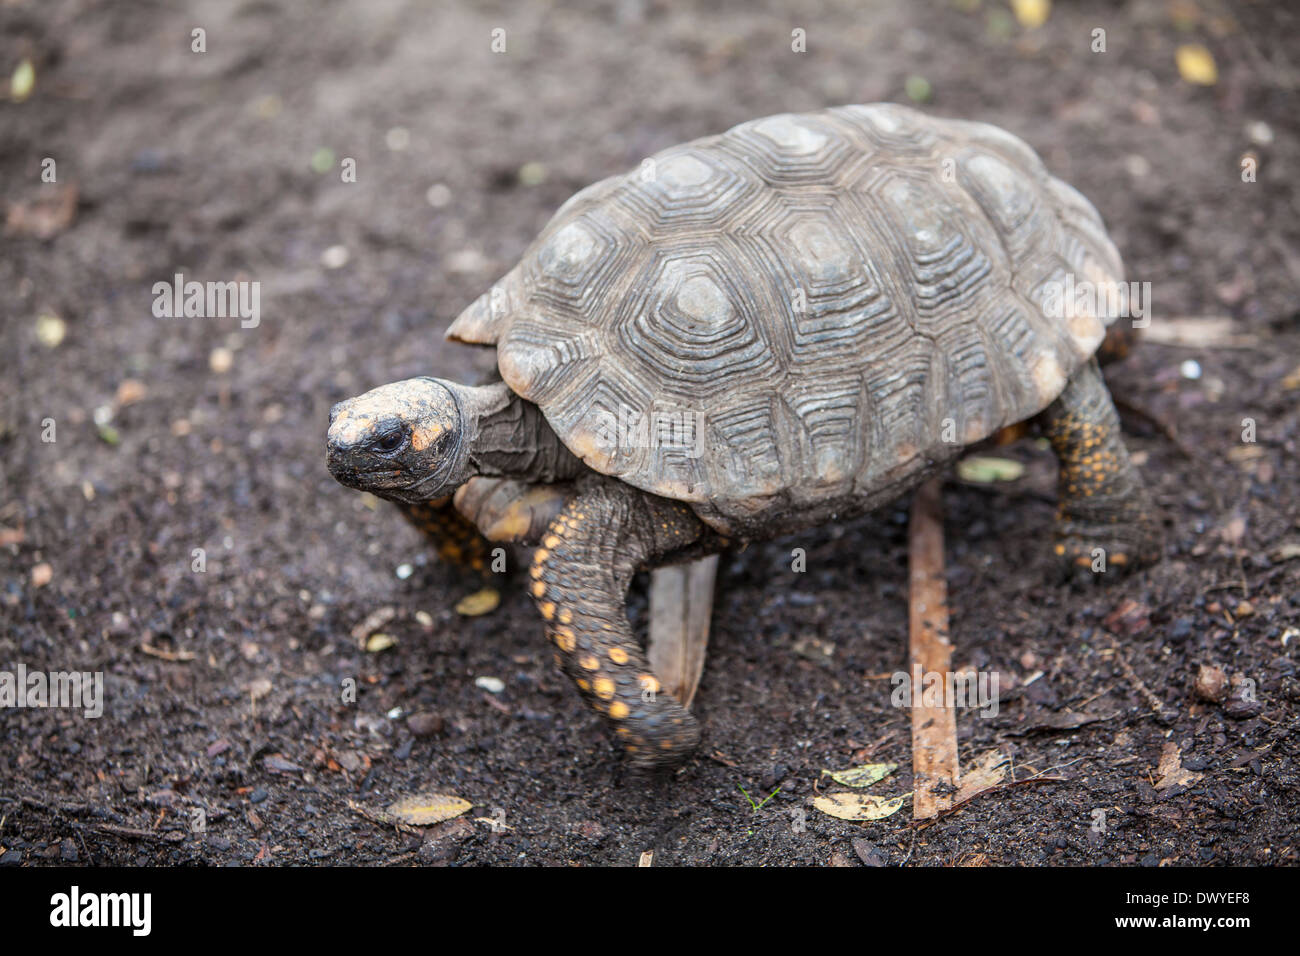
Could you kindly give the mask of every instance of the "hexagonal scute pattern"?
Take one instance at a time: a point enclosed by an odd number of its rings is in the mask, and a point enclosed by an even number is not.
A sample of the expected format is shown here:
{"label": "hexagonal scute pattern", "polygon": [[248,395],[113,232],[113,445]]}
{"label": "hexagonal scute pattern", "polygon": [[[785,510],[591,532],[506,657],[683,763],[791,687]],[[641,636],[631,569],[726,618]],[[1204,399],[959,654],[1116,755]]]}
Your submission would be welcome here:
{"label": "hexagonal scute pattern", "polygon": [[655,493],[691,502],[703,519],[725,533],[745,534],[795,509],[841,515],[863,510],[963,447],[1042,410],[1096,347],[1102,327],[1090,317],[1068,321],[1043,314],[1044,291],[1072,272],[1077,280],[1122,280],[1122,265],[1093,206],[1075,190],[1052,178],[1030,148],[1011,134],[983,124],[940,119],[891,103],[762,118],[648,158],[632,171],[584,189],[563,206],[513,270],[451,325],[451,338],[498,346],[501,375],[520,395],[539,404],[560,437],[593,468]]}

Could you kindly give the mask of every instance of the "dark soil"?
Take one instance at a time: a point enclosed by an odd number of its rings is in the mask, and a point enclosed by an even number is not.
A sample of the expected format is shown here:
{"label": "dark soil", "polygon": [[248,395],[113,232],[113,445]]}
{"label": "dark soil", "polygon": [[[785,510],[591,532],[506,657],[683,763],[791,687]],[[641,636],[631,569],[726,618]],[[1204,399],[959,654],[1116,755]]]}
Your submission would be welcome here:
{"label": "dark soil", "polygon": [[[0,191],[20,219],[0,242],[4,319],[0,350],[0,664],[106,672],[105,716],[56,709],[0,711],[0,863],[634,863],[650,849],[657,864],[1205,864],[1297,862],[1300,560],[1283,546],[1299,542],[1300,354],[1296,9],[1285,3],[1058,3],[1042,29],[1023,30],[1000,1],[803,5],[796,16],[771,3],[485,3],[460,12],[398,1],[191,3],[21,0],[0,5],[0,76],[30,58],[37,82],[26,102],[0,102]],[[909,711],[891,706],[887,674],[906,666],[906,503],[866,519],[750,549],[722,565],[709,663],[695,707],[707,734],[703,751],[669,781],[634,779],[550,661],[537,615],[516,579],[495,614],[467,619],[451,610],[470,585],[435,559],[392,509],[337,486],[323,468],[323,432],[330,403],[384,382],[420,373],[472,380],[491,366],[492,353],[444,343],[447,322],[506,269],[569,194],[661,148],[770,113],[906,98],[910,75],[926,79],[935,114],[989,120],[1022,136],[1100,208],[1135,280],[1152,282],[1155,328],[1179,316],[1233,318],[1235,341],[1193,348],[1148,342],[1108,374],[1166,527],[1166,560],[1121,580],[1074,590],[1049,579],[1054,461],[1030,441],[1005,452],[1029,464],[1024,479],[996,486],[946,485],[948,553],[956,663],[999,672],[1004,694],[997,717],[958,716],[963,761],[1000,749],[1023,784],[990,791],[930,825],[913,826],[908,808],[878,823],[844,823],[811,808],[822,769],[888,759],[901,767],[876,793],[910,791]],[[190,279],[260,281],[262,320],[154,318],[152,285],[180,272]],[[411,833],[375,821],[394,798],[427,789],[465,797],[473,812]],[[77,183],[75,221],[32,236],[30,204]],[[1219,64],[1213,87],[1180,80],[1174,48],[1203,42]],[[391,650],[360,651],[352,629],[387,606]],[[1221,704],[1193,692],[1201,665],[1218,665],[1235,684]],[[63,318],[67,335],[53,348],[35,333],[43,313]],[[42,158],[56,159],[58,184],[40,182]],[[790,572],[793,547],[807,549],[808,571]],[[192,28],[206,29],[207,53],[190,52]],[[1257,182],[1242,182],[1244,154],[1257,158]],[[356,159],[357,183],[341,182],[341,159]],[[340,269],[321,264],[335,245],[349,254]],[[807,30],[807,53],[791,52],[792,29]],[[506,29],[507,53],[489,51],[495,27]],[[1090,51],[1094,28],[1106,29],[1107,53]],[[340,702],[347,678],[361,688],[355,705]],[[1257,422],[1257,443],[1242,443],[1243,418]],[[56,442],[41,442],[43,419],[56,420]],[[477,677],[499,677],[502,693],[480,690]]]}

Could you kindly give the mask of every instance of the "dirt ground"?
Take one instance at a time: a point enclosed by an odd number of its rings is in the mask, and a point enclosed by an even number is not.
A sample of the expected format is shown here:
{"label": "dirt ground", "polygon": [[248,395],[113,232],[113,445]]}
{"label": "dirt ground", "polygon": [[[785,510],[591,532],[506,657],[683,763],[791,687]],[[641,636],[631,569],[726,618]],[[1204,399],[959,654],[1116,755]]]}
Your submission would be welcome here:
{"label": "dirt ground", "polygon": [[[0,5],[0,79],[29,61],[35,86],[0,102],[0,193],[9,211],[0,260],[0,667],[105,672],[104,716],[54,709],[0,710],[0,864],[633,864],[650,849],[657,865],[1296,864],[1298,851],[1300,592],[1300,388],[1297,10],[1287,3],[1057,3],[1043,27],[1026,29],[1000,0],[810,4],[618,2],[434,5],[388,0],[92,3],[87,0],[8,0]],[[1000,674],[999,715],[957,718],[964,763],[995,749],[1013,760],[1010,781],[933,823],[914,827],[909,808],[872,824],[834,820],[809,802],[835,786],[820,772],[878,760],[901,766],[872,792],[910,791],[909,711],[891,706],[888,674],[906,666],[906,502],[859,521],[752,548],[722,563],[710,656],[695,708],[706,733],[702,752],[669,780],[634,779],[551,661],[536,612],[516,579],[493,614],[463,618],[452,607],[471,585],[437,560],[391,508],[336,485],[322,464],[329,405],[382,382],[424,373],[471,380],[491,366],[491,353],[444,343],[445,325],[506,269],[569,194],[664,147],[760,116],[845,103],[916,99],[937,115],[988,120],[1023,137],[1099,207],[1134,279],[1153,284],[1153,338],[1107,374],[1166,527],[1166,560],[1121,580],[1076,591],[1048,577],[1055,461],[1028,440],[1001,452],[1028,465],[1023,478],[991,486],[948,481],[944,494],[956,663]],[[188,279],[261,282],[261,321],[155,318],[151,286],[180,272]],[[472,812],[408,832],[380,820],[392,800],[427,789],[465,798]],[[1218,65],[1212,86],[1180,78],[1175,49],[1203,43]],[[391,649],[361,650],[353,629],[385,607]],[[1203,664],[1231,681],[1221,702],[1196,696]],[[1229,318],[1227,332],[1201,323],[1172,345],[1176,317]],[[807,572],[790,571],[793,547],[808,552]],[[57,183],[40,181],[45,157],[56,160]],[[793,29],[806,30],[806,53],[791,51]],[[191,51],[193,28],[205,30],[206,53]]]}

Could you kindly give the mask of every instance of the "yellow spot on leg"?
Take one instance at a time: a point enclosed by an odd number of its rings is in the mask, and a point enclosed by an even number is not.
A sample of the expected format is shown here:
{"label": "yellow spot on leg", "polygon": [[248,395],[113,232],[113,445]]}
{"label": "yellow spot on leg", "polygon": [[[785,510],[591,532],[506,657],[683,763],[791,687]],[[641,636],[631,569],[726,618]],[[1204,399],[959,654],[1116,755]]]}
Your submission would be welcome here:
{"label": "yellow spot on leg", "polygon": [[576,644],[576,636],[570,628],[564,627],[558,627],[554,629],[553,638],[557,646],[566,653],[571,653],[575,650]]}

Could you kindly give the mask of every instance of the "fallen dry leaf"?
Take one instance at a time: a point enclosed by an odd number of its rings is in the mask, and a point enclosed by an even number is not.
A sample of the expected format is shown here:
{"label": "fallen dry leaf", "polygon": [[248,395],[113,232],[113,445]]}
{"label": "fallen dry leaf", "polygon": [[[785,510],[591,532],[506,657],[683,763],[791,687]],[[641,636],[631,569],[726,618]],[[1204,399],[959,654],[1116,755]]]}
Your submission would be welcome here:
{"label": "fallen dry leaf", "polygon": [[957,467],[958,475],[963,481],[982,484],[1015,481],[1024,474],[1025,468],[1023,464],[1011,459],[983,456],[970,456],[961,460]]}
{"label": "fallen dry leaf", "polygon": [[1216,63],[1210,51],[1201,44],[1183,44],[1176,49],[1176,63],[1179,73],[1184,80],[1195,85],[1214,85],[1218,78]]}
{"label": "fallen dry leaf", "polygon": [[1157,789],[1167,789],[1174,786],[1189,786],[1203,777],[1201,773],[1184,769],[1181,762],[1181,751],[1176,743],[1170,741],[1165,743],[1156,772],[1159,778],[1156,784]]}
{"label": "fallen dry leaf", "polygon": [[47,187],[48,192],[30,200],[10,202],[7,213],[5,231],[8,235],[32,237],[41,240],[49,240],[66,230],[75,219],[79,189],[74,182],[62,187],[53,186]]}
{"label": "fallen dry leaf", "polygon": [[839,819],[854,821],[870,821],[883,819],[897,812],[910,794],[889,798],[867,794],[839,793],[820,796],[813,800],[813,806],[822,812]]}
{"label": "fallen dry leaf", "polygon": [[1067,709],[1060,711],[1047,711],[1039,709],[1027,714],[1023,722],[1016,728],[1007,732],[1011,736],[1024,736],[1037,731],[1059,731],[1076,729],[1091,723],[1110,719],[1118,715],[1114,713],[1108,715],[1078,712]]}
{"label": "fallen dry leaf", "polygon": [[24,58],[18,65],[11,76],[10,89],[10,97],[15,102],[23,102],[29,97],[35,85],[36,74],[34,66],[30,59]]}
{"label": "fallen dry leaf", "polygon": [[822,775],[829,776],[836,782],[842,785],[857,788],[863,788],[883,779],[897,769],[897,764],[891,763],[871,763],[838,771],[823,770]]}
{"label": "fallen dry leaf", "polygon": [[374,633],[366,640],[365,649],[368,653],[379,653],[395,646],[398,641],[390,635],[385,633]]}
{"label": "fallen dry leaf", "polygon": [[496,609],[500,603],[500,594],[495,588],[485,588],[461,599],[455,606],[455,611],[464,616],[480,616]]}
{"label": "fallen dry leaf", "polygon": [[1035,29],[1043,25],[1049,17],[1051,9],[1051,0],[1011,0],[1011,7],[1017,21],[1027,29]]}
{"label": "fallen dry leaf", "polygon": [[472,804],[457,796],[437,793],[428,793],[410,796],[400,799],[389,806],[386,811],[387,815],[398,821],[415,826],[425,826],[442,822],[461,815],[472,808]]}
{"label": "fallen dry leaf", "polygon": [[989,750],[976,765],[961,774],[958,793],[954,797],[954,805],[959,804],[1000,783],[1005,779],[1010,763],[1010,758],[996,750]]}

